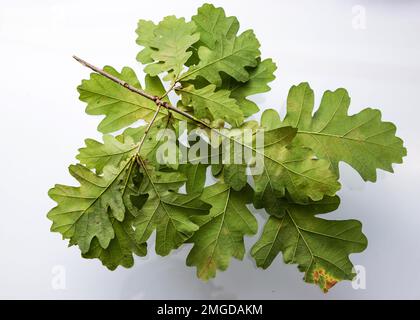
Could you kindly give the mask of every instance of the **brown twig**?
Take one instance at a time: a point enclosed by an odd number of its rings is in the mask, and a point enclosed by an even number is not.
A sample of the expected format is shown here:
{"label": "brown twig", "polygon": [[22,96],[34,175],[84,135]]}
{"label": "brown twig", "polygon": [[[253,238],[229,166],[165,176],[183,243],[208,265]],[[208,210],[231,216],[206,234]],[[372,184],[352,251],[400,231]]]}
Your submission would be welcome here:
{"label": "brown twig", "polygon": [[86,67],[116,83],[131,91],[144,97],[152,101],[154,101],[157,107],[161,106],[165,108],[170,111],[172,111],[181,115],[188,119],[197,123],[209,129],[213,129],[210,125],[201,120],[196,118],[188,113],[173,106],[167,102],[163,101],[158,97],[150,94],[140,89],[134,87],[128,83],[110,74],[99,68],[76,56],[73,56],[74,59]]}
{"label": "brown twig", "polygon": [[148,124],[140,141],[138,145],[137,152],[138,155],[145,141],[147,136],[150,129],[153,125],[159,113],[162,106],[158,104],[157,109],[153,116],[151,120]]}
{"label": "brown twig", "polygon": [[175,83],[173,83],[170,87],[160,98],[160,100],[162,100],[169,95],[169,94],[175,87],[177,83],[176,81]]}

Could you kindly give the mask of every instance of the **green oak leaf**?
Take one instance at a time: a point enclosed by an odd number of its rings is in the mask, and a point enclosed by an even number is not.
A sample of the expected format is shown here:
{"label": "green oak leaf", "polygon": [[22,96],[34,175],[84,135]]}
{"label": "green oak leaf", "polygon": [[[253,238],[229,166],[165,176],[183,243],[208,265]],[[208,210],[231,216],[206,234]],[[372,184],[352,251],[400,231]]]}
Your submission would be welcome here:
{"label": "green oak leaf", "polygon": [[262,148],[264,156],[264,168],[262,174],[254,176],[256,198],[264,194],[267,189],[271,189],[279,191],[283,194],[286,189],[292,198],[298,202],[306,202],[309,198],[313,200],[321,200],[324,195],[334,195],[340,189],[340,185],[334,173],[330,170],[328,161],[321,159],[317,159],[312,150],[298,145],[293,145],[289,146],[296,134],[296,129],[289,127],[285,127],[264,132],[264,147]]}
{"label": "green oak leaf", "polygon": [[350,116],[347,114],[350,103],[350,99],[345,89],[338,89],[334,92],[326,91],[323,96],[318,110],[312,115],[314,104],[314,93],[307,83],[302,83],[297,86],[293,86],[290,90],[287,103],[287,114],[281,125],[298,127],[297,143],[310,147],[320,157],[330,161],[332,168],[338,176],[338,162],[343,161],[354,167],[365,181],[376,181],[376,169],[382,169],[393,173],[392,163],[402,163],[402,158],[407,155],[401,139],[395,136],[396,128],[394,124],[381,121],[381,111],[368,108],[356,114]]}
{"label": "green oak leaf", "polygon": [[133,225],[133,220],[139,212],[138,207],[141,207],[147,199],[147,195],[138,195],[141,179],[137,165],[133,169],[132,175],[130,175],[127,188],[130,192],[125,192],[123,196],[124,203],[129,214],[125,215],[124,220],[121,222],[111,217],[111,222],[114,230],[115,236],[110,242],[107,248],[103,249],[96,237],[92,240],[90,248],[88,252],[82,254],[84,258],[88,258],[90,259],[97,258],[102,261],[103,265],[109,269],[114,271],[120,265],[124,267],[129,268],[134,265],[134,261],[133,254],[140,256],[145,256],[147,253],[147,244],[137,242],[135,238],[135,231]]}
{"label": "green oak leaf", "polygon": [[[142,126],[135,128],[127,128],[122,134],[115,137],[109,134],[103,136],[103,143],[97,141],[93,139],[85,139],[86,147],[79,149],[79,153],[76,157],[80,162],[90,169],[95,169],[98,174],[101,174],[104,167],[108,165],[116,166],[122,161],[138,153],[139,149],[139,143],[134,143],[134,141],[140,141],[143,137],[146,126]],[[148,137],[144,141],[140,150],[140,156],[154,164],[157,168],[160,165],[166,165],[174,169],[177,169],[179,153],[178,152],[174,162],[165,163],[164,159],[158,158],[157,151],[167,140],[164,134],[166,129],[170,130],[173,129],[172,122],[172,117],[168,116],[164,116],[155,121],[154,125],[149,131]]]}
{"label": "green oak leaf", "polygon": [[[305,202],[309,199],[320,200],[326,195],[332,196],[340,189],[340,185],[335,174],[331,171],[327,160],[317,159],[315,155],[311,149],[292,143],[296,135],[297,129],[290,127],[284,127],[276,129],[262,131],[256,130],[253,134],[251,142],[246,142],[244,138],[240,139],[241,135],[240,129],[235,129],[238,133],[233,137],[234,131],[224,135],[226,139],[230,139],[230,159],[224,166],[224,180],[236,190],[242,189],[246,183],[246,172],[247,162],[245,158],[240,161],[235,160],[235,152],[245,156],[245,150],[251,151],[258,163],[258,168],[250,166],[251,172],[253,176],[255,193],[254,197],[255,205],[260,208],[274,195],[283,196],[287,190],[292,198],[298,202]],[[257,134],[264,134],[264,141],[263,145],[257,145]]]}
{"label": "green oak leaf", "polygon": [[[86,113],[92,115],[105,115],[105,117],[98,126],[98,130],[103,133],[111,133],[126,127],[141,119],[145,121],[150,121],[156,109],[155,103],[135,93],[96,73],[92,73],[89,80],[83,80],[81,85],[77,87],[80,94],[79,100],[87,103]],[[132,68],[124,67],[120,73],[111,67],[107,66],[103,70],[117,77],[135,87],[141,89],[141,86]],[[163,85],[158,77],[154,77],[146,76],[146,86],[145,90],[151,94],[158,96],[163,95],[165,91]],[[168,112],[162,109],[161,116],[165,116]]]}
{"label": "green oak leaf", "polygon": [[96,258],[102,261],[103,265],[109,269],[114,270],[120,265],[126,268],[133,267],[134,263],[133,253],[138,256],[145,256],[147,253],[147,245],[144,243],[138,243],[135,238],[134,233],[134,229],[132,225],[132,218],[126,219],[122,222],[114,220],[112,224],[115,233],[115,237],[111,241],[106,249],[102,248],[99,242],[96,238],[93,239],[89,251],[82,254],[84,258],[92,259]]}
{"label": "green oak leaf", "polygon": [[254,235],[257,231],[257,222],[255,218],[245,205],[249,197],[249,193],[244,190],[240,193],[233,190],[227,185],[220,182],[205,188],[202,197],[203,201],[213,204],[209,215],[200,217],[195,217],[194,220],[200,227],[189,241],[194,244],[187,258],[187,266],[197,266],[197,276],[205,281],[216,276],[216,269],[222,270],[226,270],[232,257],[242,260],[245,252],[244,239],[244,235]]}
{"label": "green oak leaf", "polygon": [[144,71],[152,76],[156,76],[161,73],[168,72],[168,75],[163,79],[168,80],[176,81],[178,77],[183,70],[185,64],[192,54],[192,52],[188,51],[193,44],[198,41],[200,36],[196,31],[196,27],[194,22],[185,22],[184,18],[177,18],[174,16],[168,16],[163,19],[153,31],[155,37],[149,41],[149,45],[154,49],[149,56],[155,61],[155,63],[147,65]]}
{"label": "green oak leaf", "polygon": [[251,254],[256,261],[258,267],[267,269],[281,251],[285,263],[298,265],[299,270],[305,273],[304,280],[309,283],[316,283],[325,293],[340,280],[352,280],[355,275],[353,271],[353,266],[349,258],[350,254],[363,251],[367,245],[367,240],[361,230],[361,222],[354,220],[326,220],[314,216],[319,214],[333,211],[339,206],[339,197],[326,197],[318,202],[311,202],[304,205],[292,203],[284,199],[278,200],[278,206],[284,211],[281,216],[270,216],[264,227],[262,234],[251,250]]}
{"label": "green oak leaf", "polygon": [[199,194],[188,195],[175,192],[181,185],[185,183],[185,177],[179,172],[162,172],[156,171],[142,161],[143,182],[140,189],[140,193],[149,195],[147,200],[141,208],[134,222],[136,238],[137,242],[142,243],[147,241],[150,237],[154,230],[156,230],[156,253],[162,256],[168,255],[170,251],[177,248],[193,235],[198,229],[197,225],[191,221],[191,217],[197,215],[208,215],[210,206],[202,201]]}
{"label": "green oak leaf", "polygon": [[244,119],[242,112],[235,100],[229,97],[231,92],[227,90],[220,90],[216,91],[216,85],[209,85],[203,88],[195,89],[193,85],[190,85],[181,89],[177,89],[177,93],[181,93],[184,106],[192,106],[194,110],[194,115],[199,118],[205,118],[213,120],[219,119],[223,119],[234,126],[238,126],[241,125]]}
{"label": "green oak leaf", "polygon": [[206,47],[202,46],[198,49],[198,54],[200,61],[197,65],[191,66],[187,72],[180,76],[179,81],[184,81],[193,80],[200,76],[204,78],[209,82],[219,87],[223,84],[220,72],[224,72],[238,81],[245,82],[249,79],[249,73],[246,68],[249,67],[255,67],[258,63],[257,59],[260,55],[259,49],[260,45],[252,30],[248,30],[237,37],[229,38],[224,37],[215,44],[215,49],[210,49]]}
{"label": "green oak leaf", "polygon": [[135,154],[138,147],[130,137],[122,142],[113,136],[111,135],[103,135],[103,143],[97,141],[93,139],[86,139],[85,141],[86,147],[79,149],[79,154],[75,157],[89,169],[95,169],[98,174],[102,173],[104,167],[109,165],[114,166],[118,166],[119,163],[124,160]]}
{"label": "green oak leaf", "polygon": [[199,46],[204,46],[210,49],[215,49],[216,45],[216,42],[220,41],[224,38],[231,39],[235,37],[239,29],[239,23],[236,17],[226,17],[224,9],[215,7],[211,4],[205,4],[199,8],[196,15],[192,17],[192,21],[194,21],[197,27],[197,30],[200,35],[200,41],[193,45],[198,50]]}
{"label": "green oak leaf", "polygon": [[258,63],[258,65],[254,68],[250,69],[249,79],[246,83],[241,83],[231,78],[227,78],[224,82],[222,88],[230,91],[231,93],[230,97],[236,99],[245,117],[246,118],[258,112],[259,109],[256,103],[248,99],[249,96],[270,91],[268,83],[272,82],[275,78],[274,72],[276,71],[277,67],[275,63],[269,58]]}
{"label": "green oak leaf", "polygon": [[92,239],[96,237],[102,248],[107,248],[110,242],[115,237],[112,220],[123,221],[126,214],[126,205],[124,202],[124,193],[130,192],[129,183],[134,163],[133,159],[122,163],[117,167],[108,166],[104,168],[103,176],[98,176],[82,165],[73,165],[69,167],[70,174],[80,183],[80,187],[74,187],[62,185],[57,185],[49,191],[49,196],[59,204],[48,213],[48,218],[53,222],[51,230],[62,234],[63,238],[70,239],[72,244],[77,244],[83,253],[88,252]]}
{"label": "green oak leaf", "polygon": [[154,51],[152,47],[155,36],[154,32],[157,26],[154,22],[146,20],[139,20],[136,32],[138,36],[136,40],[136,43],[144,48],[139,52],[136,58],[138,61],[144,64],[152,63],[154,61],[151,56]]}

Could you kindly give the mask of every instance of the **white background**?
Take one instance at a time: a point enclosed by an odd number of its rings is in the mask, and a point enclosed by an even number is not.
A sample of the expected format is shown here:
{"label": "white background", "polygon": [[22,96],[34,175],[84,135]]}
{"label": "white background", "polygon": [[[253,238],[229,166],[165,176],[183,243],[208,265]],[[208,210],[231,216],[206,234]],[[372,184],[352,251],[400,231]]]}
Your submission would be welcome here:
{"label": "white background", "polygon": [[[1,138],[0,229],[0,298],[112,298],[210,298],[256,298],[271,299],[304,298],[336,299],[351,298],[420,298],[420,213],[419,209],[420,183],[419,119],[420,67],[420,1],[295,1],[213,1],[240,19],[242,30],[253,28],[260,40],[264,57],[272,57],[278,64],[277,78],[270,93],[256,99],[262,108],[283,108],[289,86],[308,80],[319,99],[324,90],[346,87],[352,98],[351,113],[367,107],[381,108],[385,120],[394,122],[398,128],[398,135],[404,139],[409,154],[404,164],[395,166],[395,174],[380,172],[377,184],[363,183],[360,177],[347,166],[342,165],[342,207],[329,217],[359,219],[370,242],[365,253],[352,255],[353,263],[365,266],[367,273],[367,290],[354,290],[349,282],[339,284],[326,296],[316,286],[305,284],[295,265],[284,265],[279,256],[268,271],[258,270],[248,256],[242,262],[232,261],[230,268],[208,284],[196,279],[194,269],[185,266],[187,247],[166,258],[156,257],[153,253],[147,258],[137,258],[135,267],[111,272],[102,267],[99,261],[81,259],[78,248],[68,248],[60,236],[49,232],[50,223],[45,215],[54,204],[47,196],[47,191],[55,183],[74,183],[66,171],[86,137],[101,138],[95,130],[100,118],[84,115],[84,104],[79,101],[76,87],[90,72],[72,60],[71,55],[76,54],[98,65],[110,64],[118,68],[128,64],[141,73],[141,68],[136,61],[135,29],[138,18],[159,20],[168,14],[191,17],[202,2],[190,0],[116,1],[36,1],[0,0],[0,134]],[[354,29],[355,5],[362,5],[366,12],[366,29]],[[65,270],[66,290],[55,290],[53,284],[54,271]],[[248,249],[258,237],[247,238]]]}

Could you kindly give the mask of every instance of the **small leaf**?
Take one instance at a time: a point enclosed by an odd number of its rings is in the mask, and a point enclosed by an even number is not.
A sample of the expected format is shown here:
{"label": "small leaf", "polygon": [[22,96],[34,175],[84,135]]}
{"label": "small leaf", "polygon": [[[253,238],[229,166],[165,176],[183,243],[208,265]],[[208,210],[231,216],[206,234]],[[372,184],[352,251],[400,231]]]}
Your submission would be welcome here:
{"label": "small leaf", "polygon": [[258,267],[268,268],[280,252],[282,252],[285,263],[297,264],[300,271],[305,272],[304,281],[317,284],[325,293],[340,280],[352,280],[355,275],[352,270],[353,266],[348,256],[353,253],[361,252],[367,247],[367,240],[361,231],[361,223],[355,220],[327,220],[315,217],[315,215],[332,211],[339,206],[339,197],[327,197],[319,202],[311,202],[305,205],[294,204],[283,199],[278,201],[278,205],[285,213],[281,216],[271,216],[266,223],[261,237],[253,247],[251,253],[255,259]]}
{"label": "small leaf", "polygon": [[169,73],[164,79],[167,80],[177,81],[178,77],[192,53],[188,50],[193,44],[199,40],[199,35],[196,31],[196,27],[194,22],[187,23],[184,18],[177,18],[174,16],[169,16],[164,18],[153,31],[155,37],[149,41],[148,45],[154,49],[149,56],[156,62],[145,67],[145,72],[153,76],[155,76],[166,71]]}
{"label": "small leaf", "polygon": [[241,110],[234,99],[229,98],[230,92],[226,90],[220,90],[216,91],[216,85],[209,85],[200,89],[196,89],[191,85],[185,88],[176,90],[182,95],[184,105],[186,106],[191,105],[194,110],[194,115],[199,118],[209,118],[212,120],[223,119],[234,126],[239,126],[243,121],[243,114]]}

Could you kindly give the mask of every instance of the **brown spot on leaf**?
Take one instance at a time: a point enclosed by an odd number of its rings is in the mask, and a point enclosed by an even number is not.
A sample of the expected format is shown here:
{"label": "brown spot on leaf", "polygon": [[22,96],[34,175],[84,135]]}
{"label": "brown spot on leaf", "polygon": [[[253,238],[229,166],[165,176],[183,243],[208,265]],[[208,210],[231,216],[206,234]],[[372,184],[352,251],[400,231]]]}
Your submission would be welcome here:
{"label": "brown spot on leaf", "polygon": [[325,269],[321,268],[315,268],[313,272],[313,282],[318,285],[322,289],[324,293],[327,293],[329,289],[331,289],[338,281],[338,279],[336,279],[331,275],[327,273]]}
{"label": "brown spot on leaf", "polygon": [[319,274],[318,270],[315,270],[313,273],[313,279],[315,283],[318,283],[319,279]]}
{"label": "brown spot on leaf", "polygon": [[337,282],[338,281],[332,278],[331,278],[327,280],[326,283],[326,289],[327,291],[334,286]]}

